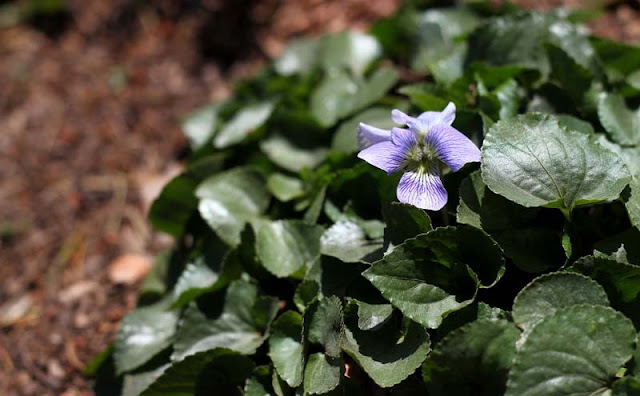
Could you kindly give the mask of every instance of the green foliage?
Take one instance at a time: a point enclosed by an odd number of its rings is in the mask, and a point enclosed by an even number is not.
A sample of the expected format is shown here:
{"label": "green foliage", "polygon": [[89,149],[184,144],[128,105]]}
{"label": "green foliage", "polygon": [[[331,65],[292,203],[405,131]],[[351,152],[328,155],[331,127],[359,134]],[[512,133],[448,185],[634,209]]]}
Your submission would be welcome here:
{"label": "green foliage", "polygon": [[[294,40],[281,56],[256,77],[237,86],[235,95],[222,103],[207,104],[182,120],[192,151],[184,172],[169,182],[149,211],[152,225],[176,238],[176,247],[160,256],[142,291],[139,306],[124,319],[114,344],[89,366],[86,373],[109,376],[125,395],[415,395],[500,395],[639,394],[640,353],[636,338],[640,320],[640,139],[637,107],[640,96],[640,49],[591,37],[560,12],[544,14],[476,3],[450,8],[419,9],[415,0],[365,34],[346,32]],[[458,107],[454,125],[481,148],[482,161],[441,176],[450,200],[440,212],[429,212],[395,201],[399,174],[388,175],[358,160],[357,126],[362,122],[386,130],[396,127],[390,116],[394,108],[416,116],[424,111],[441,111],[451,101]]]}

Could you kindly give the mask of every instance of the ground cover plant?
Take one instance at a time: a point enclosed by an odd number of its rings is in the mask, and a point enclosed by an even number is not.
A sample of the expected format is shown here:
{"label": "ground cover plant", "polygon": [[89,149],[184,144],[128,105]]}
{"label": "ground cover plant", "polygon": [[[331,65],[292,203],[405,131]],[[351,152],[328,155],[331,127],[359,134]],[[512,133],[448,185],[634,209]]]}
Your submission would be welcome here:
{"label": "ground cover plant", "polygon": [[151,208],[150,219],[156,228],[176,237],[176,248],[159,256],[141,291],[139,307],[125,318],[114,343],[86,369],[97,376],[98,394],[149,395],[293,395],[316,394],[370,395],[401,394],[548,395],[597,394],[631,395],[640,393],[636,326],[640,325],[640,113],[640,49],[590,36],[577,24],[583,16],[560,11],[544,14],[474,2],[450,8],[426,8],[409,1],[394,17],[379,22],[367,33],[346,32],[294,41],[276,61],[251,80],[240,84],[230,100],[205,106],[183,120],[193,150],[186,170],[168,184]]}

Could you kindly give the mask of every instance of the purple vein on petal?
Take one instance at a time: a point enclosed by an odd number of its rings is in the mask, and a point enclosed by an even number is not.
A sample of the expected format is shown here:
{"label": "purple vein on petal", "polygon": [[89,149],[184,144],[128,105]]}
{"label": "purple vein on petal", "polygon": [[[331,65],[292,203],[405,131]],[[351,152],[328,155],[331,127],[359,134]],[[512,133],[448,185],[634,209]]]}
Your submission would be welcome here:
{"label": "purple vein on petal", "polygon": [[397,187],[397,197],[400,202],[407,203],[422,209],[433,210],[439,210],[447,203],[448,195],[440,179],[437,166],[435,164],[429,169],[418,169],[404,173]]}
{"label": "purple vein on petal", "polygon": [[425,138],[425,143],[429,145],[434,149],[436,156],[440,159],[453,171],[457,171],[467,163],[480,161],[480,151],[476,145],[468,138],[463,134],[454,128],[443,124],[439,124],[434,126]]}
{"label": "purple vein on petal", "polygon": [[390,174],[403,168],[405,165],[408,153],[401,146],[397,146],[390,141],[385,141],[373,145],[359,152],[358,157],[366,161],[370,164],[385,171]]}

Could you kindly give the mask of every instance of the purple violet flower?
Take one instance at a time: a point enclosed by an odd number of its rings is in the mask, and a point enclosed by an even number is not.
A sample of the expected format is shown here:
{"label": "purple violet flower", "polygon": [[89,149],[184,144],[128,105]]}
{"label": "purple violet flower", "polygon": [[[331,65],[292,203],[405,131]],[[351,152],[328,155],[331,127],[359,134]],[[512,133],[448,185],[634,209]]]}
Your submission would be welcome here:
{"label": "purple violet flower", "polygon": [[389,131],[377,128],[363,123],[358,124],[358,142],[361,148],[358,157],[390,174],[401,170],[405,171],[396,190],[398,201],[410,204],[422,209],[439,210],[446,204],[448,196],[440,178],[440,162],[444,163],[453,171],[459,171],[467,162],[480,162],[480,151],[473,142],[451,125],[455,118],[456,107],[450,102],[442,112],[424,112],[415,119],[396,109],[392,111],[392,119],[396,124],[406,125],[409,129],[395,128]]}

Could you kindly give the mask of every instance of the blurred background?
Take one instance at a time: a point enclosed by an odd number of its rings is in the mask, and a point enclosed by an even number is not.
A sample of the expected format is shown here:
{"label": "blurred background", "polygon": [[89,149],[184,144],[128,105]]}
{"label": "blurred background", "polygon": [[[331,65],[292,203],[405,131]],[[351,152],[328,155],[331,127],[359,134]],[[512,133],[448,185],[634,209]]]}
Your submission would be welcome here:
{"label": "blurred background", "polygon": [[[91,380],[80,375],[86,363],[111,341],[121,318],[136,305],[136,291],[152,265],[154,254],[172,245],[170,238],[153,232],[146,218],[147,209],[164,184],[179,172],[189,146],[180,129],[180,118],[205,103],[228,97],[235,81],[253,75],[265,62],[277,56],[291,37],[348,29],[364,30],[375,20],[392,14],[403,0],[0,0],[0,395],[91,395]],[[545,9],[561,5],[575,8],[600,7],[589,24],[594,34],[633,43],[640,42],[640,1],[518,0],[523,7]]]}

